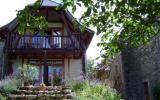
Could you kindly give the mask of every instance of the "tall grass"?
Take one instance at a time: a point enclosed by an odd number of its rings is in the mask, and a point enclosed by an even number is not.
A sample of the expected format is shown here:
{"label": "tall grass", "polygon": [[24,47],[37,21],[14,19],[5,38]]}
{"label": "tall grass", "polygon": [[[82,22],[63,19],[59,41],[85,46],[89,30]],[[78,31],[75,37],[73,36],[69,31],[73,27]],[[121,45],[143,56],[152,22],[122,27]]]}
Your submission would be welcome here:
{"label": "tall grass", "polygon": [[92,84],[88,81],[72,81],[68,82],[68,84],[73,91],[74,93],[75,91],[76,97],[75,95],[76,100],[120,100],[120,95],[118,94],[110,88],[104,85],[99,83],[95,84]]}

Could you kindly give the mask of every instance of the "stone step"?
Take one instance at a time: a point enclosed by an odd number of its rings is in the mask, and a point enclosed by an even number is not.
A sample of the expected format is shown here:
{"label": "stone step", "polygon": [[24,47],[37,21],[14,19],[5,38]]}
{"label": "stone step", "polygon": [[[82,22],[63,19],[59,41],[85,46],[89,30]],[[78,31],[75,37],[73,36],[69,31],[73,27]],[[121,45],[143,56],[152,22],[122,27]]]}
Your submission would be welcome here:
{"label": "stone step", "polygon": [[69,94],[65,95],[62,94],[52,95],[41,94],[37,95],[16,95],[10,94],[12,95],[8,95],[9,100],[60,100],[66,99],[69,100],[67,99],[72,100],[74,99],[73,95]]}
{"label": "stone step", "polygon": [[[60,90],[71,89],[69,87],[61,86],[48,86],[47,85],[46,90],[50,91],[51,90]],[[20,90],[35,90],[33,91],[37,90],[38,91],[39,90],[39,86],[33,86],[35,87],[29,86],[25,86],[17,88]]]}
{"label": "stone step", "polygon": [[61,86],[50,86],[46,87],[45,91],[40,91],[40,87],[32,87],[26,86],[24,87],[20,87],[16,90],[12,92],[12,93],[8,95],[9,99],[10,100],[74,100],[74,96],[71,90],[72,89],[67,88],[69,87]]}
{"label": "stone step", "polygon": [[11,93],[14,94],[36,94],[34,95],[41,94],[70,94],[71,92],[71,90],[69,89],[65,89],[67,90],[61,90],[63,91],[58,90],[57,92],[57,90],[47,91],[38,91],[24,90],[16,90]]}

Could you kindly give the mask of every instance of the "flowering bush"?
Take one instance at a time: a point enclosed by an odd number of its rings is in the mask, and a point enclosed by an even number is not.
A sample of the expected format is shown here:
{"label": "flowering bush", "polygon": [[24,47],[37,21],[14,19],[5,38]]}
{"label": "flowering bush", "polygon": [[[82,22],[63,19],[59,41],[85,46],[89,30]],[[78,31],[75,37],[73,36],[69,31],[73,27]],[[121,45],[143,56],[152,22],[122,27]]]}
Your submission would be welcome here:
{"label": "flowering bush", "polygon": [[68,84],[73,91],[75,92],[76,96],[75,96],[77,100],[120,100],[120,98],[121,96],[110,88],[104,85],[99,83],[95,84],[93,84],[87,81],[71,81],[69,82],[68,83]]}

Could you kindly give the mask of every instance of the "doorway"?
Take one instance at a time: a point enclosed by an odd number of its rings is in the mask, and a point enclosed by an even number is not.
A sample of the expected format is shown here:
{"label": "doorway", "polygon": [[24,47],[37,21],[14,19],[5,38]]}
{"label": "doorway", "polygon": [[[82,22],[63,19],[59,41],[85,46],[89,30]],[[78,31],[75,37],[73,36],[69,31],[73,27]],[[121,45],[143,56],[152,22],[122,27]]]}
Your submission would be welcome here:
{"label": "doorway", "polygon": [[26,59],[28,60],[27,63],[28,64],[34,66],[36,68],[36,72],[38,73],[35,79],[36,79],[35,85],[39,85],[41,83],[45,83],[45,84],[50,86],[54,85],[56,79],[56,83],[58,80],[59,79],[61,83],[64,79],[64,72],[65,74],[64,67],[64,60],[62,59],[47,59],[46,64],[47,65],[45,65],[43,60],[39,59]]}
{"label": "doorway", "polygon": [[48,66],[48,85],[54,86],[52,85],[58,85],[62,83],[63,77],[63,67],[59,66]]}
{"label": "doorway", "polygon": [[144,87],[144,90],[145,100],[150,100],[149,87],[149,85],[148,81],[144,81],[143,83]]}

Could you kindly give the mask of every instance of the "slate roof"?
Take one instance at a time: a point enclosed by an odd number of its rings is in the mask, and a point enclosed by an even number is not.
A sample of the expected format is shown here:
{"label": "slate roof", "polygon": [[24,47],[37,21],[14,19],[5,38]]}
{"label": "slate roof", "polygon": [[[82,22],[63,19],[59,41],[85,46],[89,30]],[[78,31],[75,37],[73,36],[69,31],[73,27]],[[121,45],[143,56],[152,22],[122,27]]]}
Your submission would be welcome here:
{"label": "slate roof", "polygon": [[[55,7],[59,5],[61,3],[54,2],[56,1],[48,0],[41,0],[41,6],[44,7]],[[29,6],[33,6],[34,3],[30,4],[29,5]]]}

